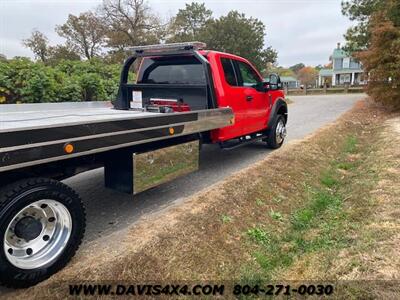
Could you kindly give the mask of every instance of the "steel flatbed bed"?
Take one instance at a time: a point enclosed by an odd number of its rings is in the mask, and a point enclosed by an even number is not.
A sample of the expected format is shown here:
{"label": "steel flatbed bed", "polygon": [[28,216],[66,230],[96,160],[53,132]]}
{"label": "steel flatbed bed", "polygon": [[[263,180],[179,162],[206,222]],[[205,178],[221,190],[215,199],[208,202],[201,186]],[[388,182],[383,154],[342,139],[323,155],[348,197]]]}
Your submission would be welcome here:
{"label": "steel flatbed bed", "polygon": [[[210,109],[198,111],[178,113],[157,113],[132,110],[115,110],[110,102],[89,102],[83,103],[20,104],[0,106],[0,172],[92,154],[130,146],[202,132],[230,125],[233,117],[232,109],[226,108]],[[72,145],[74,150],[70,153],[66,153],[65,148],[67,144]]]}
{"label": "steel flatbed bed", "polygon": [[22,129],[26,130],[35,127],[45,127],[69,124],[89,123],[91,122],[113,120],[135,117],[148,116],[156,113],[129,110],[131,111],[115,110],[110,102],[67,102],[63,103],[45,103],[0,105],[0,131]]}

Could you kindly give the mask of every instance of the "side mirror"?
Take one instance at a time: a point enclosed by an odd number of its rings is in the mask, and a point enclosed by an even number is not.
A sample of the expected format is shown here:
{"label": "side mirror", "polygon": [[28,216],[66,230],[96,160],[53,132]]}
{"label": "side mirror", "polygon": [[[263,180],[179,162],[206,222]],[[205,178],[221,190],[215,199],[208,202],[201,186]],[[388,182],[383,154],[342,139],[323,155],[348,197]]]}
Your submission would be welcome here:
{"label": "side mirror", "polygon": [[271,74],[269,77],[269,82],[271,91],[272,90],[277,90],[281,88],[282,88],[279,76],[276,74]]}

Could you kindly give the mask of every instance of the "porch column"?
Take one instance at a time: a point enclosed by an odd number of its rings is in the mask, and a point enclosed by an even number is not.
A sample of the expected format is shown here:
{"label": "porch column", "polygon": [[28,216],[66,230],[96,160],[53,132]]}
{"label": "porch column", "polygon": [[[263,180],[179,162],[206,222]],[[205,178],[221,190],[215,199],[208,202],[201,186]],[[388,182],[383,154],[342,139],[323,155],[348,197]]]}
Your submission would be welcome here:
{"label": "porch column", "polygon": [[354,85],[355,79],[355,73],[354,72],[350,75],[352,76],[351,81],[351,85]]}
{"label": "porch column", "polygon": [[322,79],[321,75],[319,75],[318,82],[318,86],[321,86],[322,84]]}
{"label": "porch column", "polygon": [[332,78],[332,86],[336,86],[336,75],[337,74],[333,73]]}

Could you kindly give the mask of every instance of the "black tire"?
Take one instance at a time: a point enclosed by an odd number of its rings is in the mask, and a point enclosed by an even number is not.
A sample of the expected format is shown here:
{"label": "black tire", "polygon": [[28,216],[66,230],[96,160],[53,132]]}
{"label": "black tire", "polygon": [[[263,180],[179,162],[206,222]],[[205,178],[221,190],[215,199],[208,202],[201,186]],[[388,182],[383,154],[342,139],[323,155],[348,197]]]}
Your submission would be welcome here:
{"label": "black tire", "polygon": [[[285,137],[280,141],[278,141],[277,134],[277,127],[280,122],[282,122],[286,127],[286,120],[284,116],[280,114],[278,115],[277,115],[271,127],[267,132],[267,137],[264,141],[267,143],[267,147],[271,149],[277,149],[281,147],[284,141]],[[286,133],[286,128],[285,131]]]}
{"label": "black tire", "polygon": [[[60,182],[51,179],[41,178],[31,178],[18,181],[5,187],[0,190],[0,284],[4,285],[8,287],[21,288],[32,286],[46,279],[64,267],[75,254],[81,243],[85,229],[85,210],[80,198],[71,188]],[[5,249],[6,245],[5,236],[6,232],[15,233],[17,226],[15,226],[14,231],[8,230],[8,226],[19,213],[33,203],[45,199],[50,199],[55,201],[52,203],[61,203],[63,207],[67,209],[71,220],[70,235],[66,239],[66,245],[58,248],[60,252],[47,264],[37,268],[28,269],[19,268],[12,264],[7,256],[11,254],[9,249]],[[38,230],[43,232],[44,226]],[[7,250],[9,254],[5,254]]]}

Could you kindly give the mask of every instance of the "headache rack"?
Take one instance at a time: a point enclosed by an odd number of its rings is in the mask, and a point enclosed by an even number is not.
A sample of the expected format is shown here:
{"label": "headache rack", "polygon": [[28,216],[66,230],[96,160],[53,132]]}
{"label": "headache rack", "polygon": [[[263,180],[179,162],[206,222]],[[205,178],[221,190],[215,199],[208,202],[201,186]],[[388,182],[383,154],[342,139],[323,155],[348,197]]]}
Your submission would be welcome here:
{"label": "headache rack", "polygon": [[[196,42],[176,43],[142,46],[134,47],[130,49],[133,53],[125,62],[121,72],[119,89],[117,97],[113,104],[116,110],[129,110],[132,99],[132,91],[140,91],[144,88],[150,88],[150,84],[128,84],[129,71],[132,65],[136,60],[138,58],[148,57],[181,56],[193,55],[203,66],[206,81],[206,85],[204,87],[206,91],[206,97],[209,104],[209,108],[217,108],[216,99],[211,69],[210,65],[206,57],[199,53],[200,50],[204,50],[206,48],[206,44],[202,42],[194,41]],[[157,88],[168,88],[168,85],[159,85],[158,83]]]}

